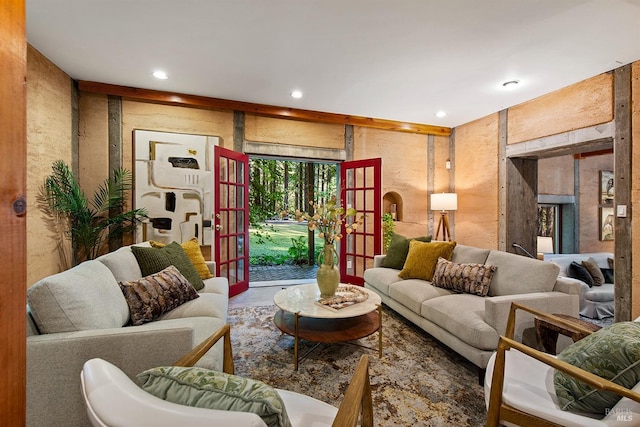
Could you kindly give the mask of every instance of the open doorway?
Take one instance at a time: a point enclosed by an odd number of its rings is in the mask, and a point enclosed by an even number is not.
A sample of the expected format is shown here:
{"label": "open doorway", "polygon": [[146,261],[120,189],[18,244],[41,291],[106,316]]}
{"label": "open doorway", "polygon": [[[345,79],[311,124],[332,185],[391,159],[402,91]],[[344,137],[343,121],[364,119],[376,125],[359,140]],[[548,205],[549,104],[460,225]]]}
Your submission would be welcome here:
{"label": "open doorway", "polygon": [[250,265],[249,272],[249,287],[272,286],[276,281],[278,285],[316,282],[316,260],[323,243],[314,237],[314,233],[309,231],[305,223],[298,222],[295,218],[295,210],[308,211],[310,200],[322,203],[338,193],[338,163],[313,160],[299,160],[262,157],[250,157],[249,168],[250,179],[249,202],[250,213],[249,246]]}

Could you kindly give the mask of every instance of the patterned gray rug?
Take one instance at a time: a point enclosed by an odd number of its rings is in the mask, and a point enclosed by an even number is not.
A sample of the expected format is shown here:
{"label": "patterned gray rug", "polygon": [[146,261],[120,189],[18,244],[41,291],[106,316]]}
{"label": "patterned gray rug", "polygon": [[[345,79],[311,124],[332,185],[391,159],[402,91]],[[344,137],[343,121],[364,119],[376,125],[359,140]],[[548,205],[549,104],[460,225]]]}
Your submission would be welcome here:
{"label": "patterned gray rug", "polygon": [[[317,348],[300,364],[298,373],[293,370],[293,338],[280,333],[273,323],[274,306],[233,308],[229,312],[236,374],[260,380],[272,386],[306,394],[338,407],[357,362],[364,351],[369,353],[375,426],[480,426],[485,424],[486,414],[483,389],[478,383],[476,367],[387,308],[383,312],[383,357],[379,359],[377,353],[377,333],[357,342],[374,350],[348,344],[323,344]],[[312,347],[313,343],[301,342],[300,355]]]}

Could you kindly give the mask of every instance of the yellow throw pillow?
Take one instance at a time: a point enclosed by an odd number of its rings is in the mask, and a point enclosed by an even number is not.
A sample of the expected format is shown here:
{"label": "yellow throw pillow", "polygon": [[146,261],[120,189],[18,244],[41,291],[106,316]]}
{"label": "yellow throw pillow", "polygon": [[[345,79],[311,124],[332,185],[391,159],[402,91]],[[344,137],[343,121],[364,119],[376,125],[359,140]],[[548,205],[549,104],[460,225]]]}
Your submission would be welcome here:
{"label": "yellow throw pillow", "polygon": [[[198,239],[194,237],[188,241],[181,244],[182,247],[198,273],[201,279],[206,279],[214,277],[208,268],[199,244]],[[151,246],[155,248],[161,248],[167,245],[164,243],[154,241],[150,241]]]}
{"label": "yellow throw pillow", "polygon": [[412,240],[410,242],[409,251],[403,268],[398,277],[405,279],[421,279],[431,281],[434,273],[438,258],[441,257],[447,260],[451,260],[453,252],[457,242],[423,242]]}

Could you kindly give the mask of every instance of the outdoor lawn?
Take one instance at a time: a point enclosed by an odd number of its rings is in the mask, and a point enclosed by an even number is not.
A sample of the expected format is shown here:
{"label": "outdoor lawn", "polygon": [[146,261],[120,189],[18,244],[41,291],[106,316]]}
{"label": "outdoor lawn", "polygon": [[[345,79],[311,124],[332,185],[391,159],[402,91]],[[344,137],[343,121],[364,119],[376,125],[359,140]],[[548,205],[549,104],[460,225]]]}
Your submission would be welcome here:
{"label": "outdoor lawn", "polygon": [[[299,223],[294,220],[290,221],[269,221],[262,224],[262,228],[250,227],[249,231],[250,237],[250,264],[253,265],[278,265],[292,262],[293,258],[296,254],[306,259],[308,229],[306,223]],[[323,244],[323,240],[319,238],[316,233],[315,240],[315,254],[319,253]],[[304,238],[303,244],[299,242],[292,254],[290,250],[294,245],[292,239],[299,239]]]}

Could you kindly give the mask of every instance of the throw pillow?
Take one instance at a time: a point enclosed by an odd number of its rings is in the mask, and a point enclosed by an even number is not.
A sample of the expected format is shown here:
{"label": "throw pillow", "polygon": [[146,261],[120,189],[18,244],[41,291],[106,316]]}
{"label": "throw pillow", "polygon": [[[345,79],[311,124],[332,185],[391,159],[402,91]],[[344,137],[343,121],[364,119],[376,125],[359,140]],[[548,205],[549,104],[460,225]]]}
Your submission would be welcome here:
{"label": "throw pillow", "polygon": [[607,263],[608,261],[609,268],[613,269],[614,267],[614,259],[612,258],[607,258]]}
{"label": "throw pillow", "polygon": [[[632,389],[640,380],[640,322],[620,322],[601,329],[569,346],[558,355],[559,359],[627,388]],[[606,410],[612,408],[622,397],[612,392],[599,391],[560,371],[555,371],[554,376],[554,385],[559,404],[563,410],[578,411],[600,414],[605,414]]]}
{"label": "throw pillow", "polygon": [[157,367],[145,371],[137,376],[143,383],[142,388],[146,391],[161,399],[178,404],[211,409],[245,412],[251,412],[259,415],[268,426],[291,427],[284,403],[275,389],[259,381],[207,369],[195,367]]}
{"label": "throw pillow", "polygon": [[604,283],[607,283],[614,284],[614,270],[611,268],[606,269],[602,268],[601,271],[603,275],[604,279]]}
{"label": "throw pillow", "polygon": [[386,254],[381,264],[382,267],[390,268],[398,270],[402,270],[409,251],[409,243],[411,240],[415,240],[423,242],[431,242],[431,236],[424,236],[411,239],[401,235],[393,233],[389,247],[386,252]]}
{"label": "throw pillow", "polygon": [[594,259],[590,257],[587,261],[581,261],[581,265],[586,268],[588,272],[592,278],[594,286],[601,286],[604,282],[604,277],[602,272]]}
{"label": "throw pillow", "polygon": [[592,277],[589,273],[588,270],[579,263],[573,260],[568,267],[568,271],[569,277],[577,279],[582,281],[586,283],[590,287],[594,287],[594,282]]}
{"label": "throw pillow", "polygon": [[131,322],[134,326],[153,321],[163,314],[170,311],[186,302],[199,297],[199,295],[193,287],[175,266],[170,266],[159,272],[135,281],[120,282],[120,286],[129,307]]}
{"label": "throw pillow", "polygon": [[431,281],[432,279],[438,258],[441,257],[450,261],[456,242],[422,242],[415,240],[410,241],[408,255],[403,268],[398,275],[404,279],[409,279],[413,278]]}
{"label": "throw pillow", "polygon": [[[181,247],[182,247],[197,271],[201,279],[206,279],[214,277],[211,273],[206,263],[206,261],[202,253],[198,239],[194,237],[188,241],[181,243]],[[164,243],[154,241],[150,241],[151,246],[155,248],[162,248],[167,245]]]}
{"label": "throw pillow", "polygon": [[484,297],[488,292],[494,272],[497,270],[497,266],[472,263],[461,264],[452,262],[440,257],[437,262],[433,277],[433,285],[439,287],[452,290],[458,293],[466,293],[473,294]]}
{"label": "throw pillow", "polygon": [[173,242],[160,249],[146,247],[132,246],[131,249],[137,260],[144,277],[158,272],[171,265],[174,265],[196,290],[200,290],[204,288],[204,284],[198,273],[181,245],[176,242]]}

